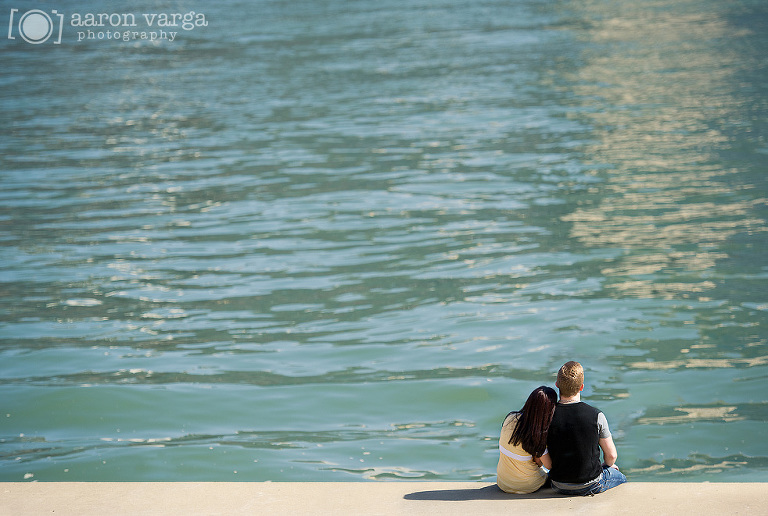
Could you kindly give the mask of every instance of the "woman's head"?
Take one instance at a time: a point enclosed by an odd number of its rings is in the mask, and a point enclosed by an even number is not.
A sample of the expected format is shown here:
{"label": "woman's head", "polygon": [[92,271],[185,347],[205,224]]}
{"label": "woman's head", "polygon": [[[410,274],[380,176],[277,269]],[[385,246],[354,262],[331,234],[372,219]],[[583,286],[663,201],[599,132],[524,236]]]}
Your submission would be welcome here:
{"label": "woman's head", "polygon": [[515,430],[513,432],[509,442],[514,445],[520,444],[525,451],[535,456],[540,456],[545,452],[548,431],[557,402],[557,394],[555,390],[546,386],[540,386],[531,393],[520,412]]}
{"label": "woman's head", "polygon": [[547,386],[541,386],[533,390],[527,400],[523,408],[523,411],[541,412],[548,413],[553,413],[554,408],[557,403],[557,393],[554,389]]}

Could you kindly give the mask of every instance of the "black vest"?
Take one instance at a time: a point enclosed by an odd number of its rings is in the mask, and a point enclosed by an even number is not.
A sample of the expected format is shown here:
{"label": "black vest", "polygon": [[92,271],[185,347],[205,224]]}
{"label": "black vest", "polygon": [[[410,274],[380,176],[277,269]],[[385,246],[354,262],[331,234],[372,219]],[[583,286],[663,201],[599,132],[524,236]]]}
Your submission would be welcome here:
{"label": "black vest", "polygon": [[553,465],[550,474],[551,479],[557,482],[572,483],[585,483],[598,477],[602,471],[602,465],[600,459],[599,437],[597,419],[600,411],[585,403],[580,402],[569,404],[562,404],[558,403],[549,429],[547,443],[548,449]]}

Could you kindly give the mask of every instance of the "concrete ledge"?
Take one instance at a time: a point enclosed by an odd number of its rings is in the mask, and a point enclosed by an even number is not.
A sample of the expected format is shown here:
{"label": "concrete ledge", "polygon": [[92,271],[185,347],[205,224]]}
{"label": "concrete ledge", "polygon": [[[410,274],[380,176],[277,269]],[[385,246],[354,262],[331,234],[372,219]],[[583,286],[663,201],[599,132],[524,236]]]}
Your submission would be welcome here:
{"label": "concrete ledge", "polygon": [[628,483],[593,497],[576,498],[560,496],[549,489],[530,495],[512,495],[501,492],[494,484],[470,482],[402,482],[278,483],[267,482],[247,483],[127,483],[0,483],[0,513],[17,516],[49,514],[62,515],[213,515],[282,515],[453,515],[480,514],[486,515],[533,514],[643,515],[668,514],[764,514],[768,505],[768,483]]}

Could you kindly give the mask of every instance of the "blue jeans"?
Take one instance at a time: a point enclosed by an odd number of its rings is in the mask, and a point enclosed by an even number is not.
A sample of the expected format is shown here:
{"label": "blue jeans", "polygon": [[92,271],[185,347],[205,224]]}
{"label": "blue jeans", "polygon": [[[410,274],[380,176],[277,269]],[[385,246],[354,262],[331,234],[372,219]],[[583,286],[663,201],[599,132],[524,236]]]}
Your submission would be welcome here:
{"label": "blue jeans", "polygon": [[600,493],[617,486],[627,481],[626,476],[618,470],[604,465],[601,477],[597,482],[583,489],[577,490],[565,490],[556,488],[553,484],[552,488],[558,493],[575,496],[581,496],[592,495]]}

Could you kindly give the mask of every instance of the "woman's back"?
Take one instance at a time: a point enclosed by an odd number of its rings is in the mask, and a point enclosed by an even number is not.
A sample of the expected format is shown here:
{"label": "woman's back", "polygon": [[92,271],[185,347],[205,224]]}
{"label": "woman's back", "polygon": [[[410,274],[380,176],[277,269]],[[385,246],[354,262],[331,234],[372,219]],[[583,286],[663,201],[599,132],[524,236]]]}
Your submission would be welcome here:
{"label": "woman's back", "polygon": [[502,426],[499,442],[499,461],[497,467],[497,484],[503,491],[518,494],[530,493],[536,491],[545,483],[547,476],[546,472],[533,461],[533,457],[519,445],[511,445],[509,441],[517,423],[520,413],[515,411],[506,417]]}

